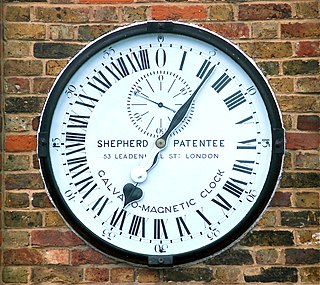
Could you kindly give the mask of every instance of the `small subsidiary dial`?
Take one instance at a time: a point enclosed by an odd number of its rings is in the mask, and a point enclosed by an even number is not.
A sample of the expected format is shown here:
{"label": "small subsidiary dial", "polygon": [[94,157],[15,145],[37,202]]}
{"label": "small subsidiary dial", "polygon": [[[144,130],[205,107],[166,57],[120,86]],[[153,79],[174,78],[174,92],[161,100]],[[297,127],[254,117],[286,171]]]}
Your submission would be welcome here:
{"label": "small subsidiary dial", "polygon": [[[174,115],[191,95],[192,91],[190,87],[184,79],[179,75],[169,71],[155,71],[146,74],[138,79],[133,85],[130,90],[127,102],[128,111],[130,119],[133,124],[138,130],[147,135],[155,138],[160,136],[165,133]],[[181,123],[172,134],[179,132],[184,129],[191,119],[193,112],[194,106],[193,103],[190,109]]]}

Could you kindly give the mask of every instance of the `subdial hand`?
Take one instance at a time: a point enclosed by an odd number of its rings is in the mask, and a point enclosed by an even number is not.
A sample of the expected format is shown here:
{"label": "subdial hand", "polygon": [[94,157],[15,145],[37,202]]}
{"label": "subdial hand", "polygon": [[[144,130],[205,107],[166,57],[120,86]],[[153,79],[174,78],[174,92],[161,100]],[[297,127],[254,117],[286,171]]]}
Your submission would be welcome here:
{"label": "subdial hand", "polygon": [[146,95],[137,90],[134,93],[134,95],[144,99],[155,104],[160,108],[164,108],[169,110],[175,113],[176,111],[173,109],[166,106],[161,102],[157,102],[151,99]]}

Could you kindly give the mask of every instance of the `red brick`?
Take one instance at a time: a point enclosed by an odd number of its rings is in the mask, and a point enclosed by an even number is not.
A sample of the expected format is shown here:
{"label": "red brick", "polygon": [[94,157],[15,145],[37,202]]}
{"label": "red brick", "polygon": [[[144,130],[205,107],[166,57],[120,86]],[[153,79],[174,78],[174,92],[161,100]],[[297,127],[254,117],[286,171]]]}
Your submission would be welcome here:
{"label": "red brick", "polygon": [[206,17],[206,11],[204,7],[202,6],[197,5],[193,6],[194,5],[184,6],[183,6],[161,5],[154,5],[156,6],[152,6],[152,18],[156,20],[163,20],[167,19],[176,20],[194,20],[205,19]]}
{"label": "red brick", "polygon": [[70,231],[46,230],[34,230],[31,234],[31,241],[32,245],[43,246],[59,246],[63,247],[83,245],[85,243],[72,232]]}
{"label": "red brick", "polygon": [[49,249],[51,250],[46,250],[43,255],[44,257],[44,263],[47,264],[69,264],[69,259],[70,251],[66,249]]}
{"label": "red brick", "polygon": [[213,23],[211,24],[204,24],[203,26],[208,29],[217,33],[227,38],[249,38],[249,34],[250,30],[247,24],[243,23]]}
{"label": "red brick", "polygon": [[281,24],[281,34],[282,38],[288,39],[289,38],[300,38],[304,39],[311,38],[319,38],[320,36],[320,23],[318,22],[307,22],[303,23],[295,23]]}
{"label": "red brick", "polygon": [[6,135],[5,150],[15,152],[19,151],[32,151],[36,150],[37,141],[36,139],[36,135],[8,135],[7,137]]}
{"label": "red brick", "polygon": [[295,45],[296,50],[295,51],[297,56],[319,56],[320,54],[320,41],[303,41],[296,43],[296,47]]}
{"label": "red brick", "polygon": [[319,133],[299,133],[287,132],[286,135],[286,142],[287,140],[286,147],[288,149],[300,149],[309,150],[316,149],[319,147],[320,137]]}
{"label": "red brick", "polygon": [[43,260],[43,257],[41,252],[35,249],[25,248],[21,248],[19,249],[15,249],[5,250],[3,254],[4,256],[3,255],[4,264],[25,265],[34,265],[41,264]]}
{"label": "red brick", "polygon": [[290,18],[292,13],[291,12],[291,6],[288,4],[277,4],[273,3],[271,4],[240,4],[239,7],[239,20],[254,20],[277,19],[281,19]]}
{"label": "red brick", "polygon": [[299,115],[298,118],[297,124],[297,128],[301,130],[315,130],[313,131],[319,130],[320,126],[320,117],[316,115]]}
{"label": "red brick", "polygon": [[4,88],[6,93],[21,94],[25,94],[30,92],[30,83],[29,79],[25,78],[15,77],[11,78],[9,78],[5,80]]}
{"label": "red brick", "polygon": [[71,254],[71,264],[75,265],[86,264],[90,263],[91,264],[109,264],[113,262],[109,259],[109,258],[102,254],[94,250],[90,249],[85,249],[87,250],[73,250]]}
{"label": "red brick", "polygon": [[109,280],[109,269],[103,268],[87,268],[85,272],[85,277],[87,281],[96,282],[108,282]]}
{"label": "red brick", "polygon": [[274,207],[290,207],[291,205],[291,198],[292,194],[288,192],[281,192],[277,191],[274,196],[271,202],[271,206]]}

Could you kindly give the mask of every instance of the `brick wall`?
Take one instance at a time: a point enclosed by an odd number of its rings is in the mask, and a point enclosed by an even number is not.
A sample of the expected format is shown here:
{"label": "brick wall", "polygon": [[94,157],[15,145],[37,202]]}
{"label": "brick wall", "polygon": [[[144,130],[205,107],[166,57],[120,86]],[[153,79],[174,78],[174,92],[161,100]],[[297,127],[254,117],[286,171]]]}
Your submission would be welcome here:
{"label": "brick wall", "polygon": [[[311,0],[271,1],[239,1],[197,0],[190,1],[100,0],[0,0],[2,7],[1,25],[3,29],[1,45],[1,91],[4,95],[1,100],[1,136],[2,154],[0,210],[1,214],[1,257],[2,273],[0,280],[5,284],[35,284],[49,282],[63,284],[106,283],[132,283],[185,282],[222,284],[264,283],[319,284],[319,246],[320,240],[319,225],[319,111],[320,107],[319,60],[320,55],[319,40],[320,33],[319,2]],[[55,77],[70,58],[84,45],[98,36],[121,25],[148,19],[172,19],[195,23],[217,32],[238,44],[255,59],[269,80],[277,96],[287,131],[287,148],[283,178],[270,207],[256,227],[240,243],[221,255],[202,264],[177,269],[155,270],[137,268],[115,262],[88,247],[68,229],[48,200],[40,175],[36,154],[36,134],[40,114],[48,91]]]}

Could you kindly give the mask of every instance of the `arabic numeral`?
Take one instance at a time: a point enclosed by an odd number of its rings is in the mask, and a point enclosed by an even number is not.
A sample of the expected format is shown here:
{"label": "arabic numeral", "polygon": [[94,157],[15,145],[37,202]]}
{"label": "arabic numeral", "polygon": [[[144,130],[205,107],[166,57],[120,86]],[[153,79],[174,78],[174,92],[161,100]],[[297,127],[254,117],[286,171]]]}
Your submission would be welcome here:
{"label": "arabic numeral", "polygon": [[138,121],[142,121],[142,115],[140,113],[136,113],[133,115],[137,122]]}
{"label": "arabic numeral", "polygon": [[248,94],[252,96],[253,95],[255,95],[257,91],[255,87],[253,86],[251,86],[248,88],[247,89]]}
{"label": "arabic numeral", "polygon": [[166,253],[167,249],[168,249],[168,245],[166,244],[156,244],[154,247],[154,251],[158,253]]}
{"label": "arabic numeral", "polygon": [[215,228],[216,229],[211,229],[211,230],[207,235],[207,236],[209,240],[213,240],[220,236],[220,232],[219,230]]}
{"label": "arabic numeral", "polygon": [[52,143],[52,147],[56,149],[57,151],[59,147],[60,149],[61,143],[59,138],[53,138],[51,139]]}
{"label": "arabic numeral", "polygon": [[164,41],[164,36],[163,35],[159,35],[157,39],[159,43],[165,42]]}
{"label": "arabic numeral", "polygon": [[73,192],[69,189],[70,190],[66,190],[64,194],[69,201],[73,200],[74,202],[75,200],[75,196]]}
{"label": "arabic numeral", "polygon": [[111,240],[116,237],[116,234],[114,232],[106,230],[105,228],[102,233],[102,237],[107,238],[105,239]]}
{"label": "arabic numeral", "polygon": [[156,129],[156,133],[159,134],[163,134],[165,131],[165,129],[161,127],[157,128]]}
{"label": "arabic numeral", "polygon": [[257,191],[255,190],[250,190],[247,196],[246,197],[247,201],[249,202],[253,202],[255,199],[257,195]]}
{"label": "arabic numeral", "polygon": [[262,145],[264,148],[269,147],[270,147],[270,139],[262,139]]}
{"label": "arabic numeral", "polygon": [[103,50],[103,57],[104,59],[108,59],[114,55],[115,54],[115,50],[111,47],[107,48],[109,49]]}
{"label": "arabic numeral", "polygon": [[216,56],[217,52],[217,49],[211,49],[213,50],[209,51],[209,55],[212,56]]}
{"label": "arabic numeral", "polygon": [[68,99],[70,99],[74,94],[76,90],[76,87],[73,85],[69,85],[65,91],[65,93]]}

